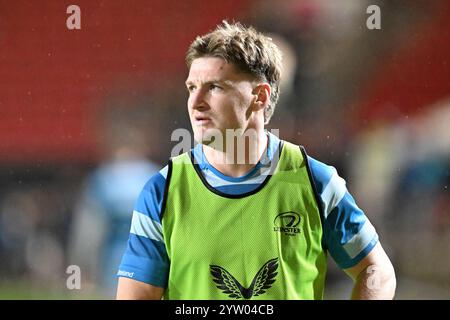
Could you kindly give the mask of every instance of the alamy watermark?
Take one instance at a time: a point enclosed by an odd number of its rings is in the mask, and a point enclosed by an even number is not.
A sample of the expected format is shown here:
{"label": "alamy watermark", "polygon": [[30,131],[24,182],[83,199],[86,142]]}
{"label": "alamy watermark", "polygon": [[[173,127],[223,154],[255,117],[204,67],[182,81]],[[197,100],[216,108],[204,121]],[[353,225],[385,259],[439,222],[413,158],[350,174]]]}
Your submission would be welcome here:
{"label": "alamy watermark", "polygon": [[[74,4],[67,6],[66,13],[71,15],[69,15],[66,20],[66,25],[67,29],[72,30],[81,30],[81,10],[79,6]],[[381,30],[381,8],[377,5],[369,5],[366,10],[366,14],[370,14],[366,21],[366,27],[370,30]]]}
{"label": "alamy watermark", "polygon": [[[215,159],[217,164],[257,164],[260,160],[261,155],[257,152],[266,148],[257,144],[263,143],[260,138],[258,131],[254,129],[248,129],[244,131],[243,129],[226,129],[225,132],[213,128],[206,131],[197,139],[199,142],[212,148],[219,152],[220,155],[218,159]],[[184,128],[178,128],[171,133],[171,141],[179,141],[171,150],[171,158],[189,151],[193,148],[195,140],[190,131]],[[278,137],[279,135],[279,129],[270,129],[269,132]],[[275,152],[274,157],[279,155]]]}
{"label": "alamy watermark", "polygon": [[371,265],[367,267],[366,271],[369,275],[370,274],[367,278],[366,283],[366,287],[371,290],[380,290],[381,288],[381,281],[380,277],[379,268],[375,265]]}
{"label": "alamy watermark", "polygon": [[80,30],[81,28],[81,10],[79,6],[77,5],[69,5],[66,10],[66,13],[71,15],[67,17],[66,21],[66,25],[67,29],[72,30]]}
{"label": "alamy watermark", "polygon": [[366,10],[366,13],[371,15],[367,18],[366,23],[366,27],[370,30],[380,30],[381,28],[381,10],[379,6],[377,5],[369,5]]}
{"label": "alamy watermark", "polygon": [[73,289],[80,290],[81,288],[81,270],[79,266],[77,265],[69,265],[66,270],[66,274],[69,274],[66,281],[66,287],[70,290],[75,290]]}

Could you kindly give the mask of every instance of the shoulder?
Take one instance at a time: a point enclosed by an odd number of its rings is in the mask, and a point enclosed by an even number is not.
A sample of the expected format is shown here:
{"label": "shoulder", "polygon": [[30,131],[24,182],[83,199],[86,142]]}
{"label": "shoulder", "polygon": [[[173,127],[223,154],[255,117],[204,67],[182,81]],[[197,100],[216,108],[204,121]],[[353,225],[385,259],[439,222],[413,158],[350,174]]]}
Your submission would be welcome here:
{"label": "shoulder", "polygon": [[323,193],[322,192],[332,180],[333,176],[338,176],[337,170],[334,167],[324,163],[308,155],[307,158],[308,163],[311,173],[313,179],[319,193]]}
{"label": "shoulder", "polygon": [[142,189],[135,204],[134,211],[149,217],[158,222],[160,219],[162,204],[164,197],[169,166],[167,164],[165,167],[150,177]]}
{"label": "shoulder", "polygon": [[169,167],[167,164],[166,166],[150,177],[145,184],[142,191],[146,191],[150,192],[154,190],[155,188],[158,189],[165,186],[164,185],[167,178]]}
{"label": "shoulder", "polygon": [[323,213],[326,219],[328,215],[338,204],[344,197],[347,192],[346,181],[340,177],[336,169],[332,166],[328,165],[309,156],[307,156],[308,160],[308,164],[310,168],[312,181],[323,205]]}

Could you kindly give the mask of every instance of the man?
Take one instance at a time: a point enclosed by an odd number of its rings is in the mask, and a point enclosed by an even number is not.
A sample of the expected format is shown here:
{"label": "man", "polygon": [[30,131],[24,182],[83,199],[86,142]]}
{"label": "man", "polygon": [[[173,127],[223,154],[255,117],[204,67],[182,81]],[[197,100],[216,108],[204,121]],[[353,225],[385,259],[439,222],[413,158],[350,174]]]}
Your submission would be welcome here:
{"label": "man", "polygon": [[[346,189],[344,180],[338,176],[335,169],[307,156],[304,150],[265,131],[263,126],[269,122],[278,98],[281,69],[281,53],[270,39],[251,28],[225,22],[212,32],[196,39],[191,45],[186,56],[189,72],[186,85],[189,92],[188,109],[195,139],[200,143],[190,151],[172,158],[168,165],[149,180],[136,203],[128,245],[119,269],[118,299],[232,299],[321,299],[323,295],[326,266],[326,252],[330,253],[337,263],[354,280],[353,299],[392,299],[395,291],[395,276],[393,267],[380,244],[375,230]],[[244,155],[238,156],[240,145],[235,143],[248,135],[250,142],[244,145]]]}

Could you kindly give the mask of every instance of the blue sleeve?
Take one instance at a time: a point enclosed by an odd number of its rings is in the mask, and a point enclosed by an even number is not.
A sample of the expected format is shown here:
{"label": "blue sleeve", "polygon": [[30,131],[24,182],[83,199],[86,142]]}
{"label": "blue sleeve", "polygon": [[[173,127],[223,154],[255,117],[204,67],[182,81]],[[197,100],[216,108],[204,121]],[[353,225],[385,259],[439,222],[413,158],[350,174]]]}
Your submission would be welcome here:
{"label": "blue sleeve", "polygon": [[347,190],[345,180],[340,177],[334,168],[312,158],[308,156],[308,161],[313,179],[323,207],[323,229],[324,245],[339,267],[343,269],[349,268],[354,266],[369,254],[378,241],[378,236],[376,231],[364,213],[357,205],[354,199]]}
{"label": "blue sleeve", "polygon": [[166,288],[169,270],[169,262],[164,241],[160,217],[165,188],[167,172],[167,166],[158,173],[151,177],[142,190],[135,204],[132,219],[130,233],[127,246],[121,262],[117,276],[127,277],[156,286]]}

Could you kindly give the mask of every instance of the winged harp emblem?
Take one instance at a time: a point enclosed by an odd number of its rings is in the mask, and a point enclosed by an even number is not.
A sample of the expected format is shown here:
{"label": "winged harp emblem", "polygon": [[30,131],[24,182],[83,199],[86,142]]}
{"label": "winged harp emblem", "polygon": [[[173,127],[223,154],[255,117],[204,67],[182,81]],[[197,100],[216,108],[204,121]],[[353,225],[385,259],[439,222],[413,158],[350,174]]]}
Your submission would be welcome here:
{"label": "winged harp emblem", "polygon": [[278,264],[278,258],[273,258],[265,263],[256,274],[252,281],[251,285],[247,288],[243,287],[235,277],[223,267],[215,265],[210,265],[210,271],[216,286],[231,298],[240,299],[249,299],[254,296],[258,296],[265,293],[270,288],[276,280]]}

